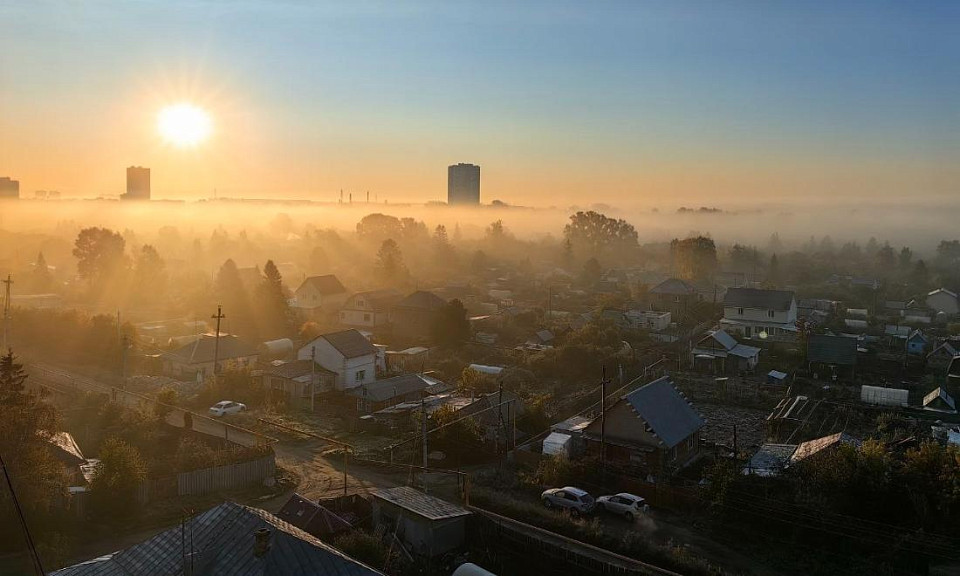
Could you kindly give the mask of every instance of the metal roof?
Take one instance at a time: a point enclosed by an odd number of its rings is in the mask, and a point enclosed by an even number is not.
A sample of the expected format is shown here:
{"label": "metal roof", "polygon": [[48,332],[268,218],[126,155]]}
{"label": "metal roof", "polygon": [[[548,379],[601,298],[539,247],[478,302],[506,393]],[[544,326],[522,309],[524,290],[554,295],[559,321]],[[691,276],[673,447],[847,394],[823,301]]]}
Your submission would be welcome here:
{"label": "metal roof", "polygon": [[797,449],[798,445],[786,444],[763,444],[751,458],[742,471],[745,474],[753,474],[759,476],[774,476],[784,469]]}
{"label": "metal roof", "polygon": [[435,310],[440,308],[446,304],[445,300],[430,291],[416,291],[407,296],[395,304],[395,308],[400,308],[424,310]]}
{"label": "metal roof", "polygon": [[667,447],[671,448],[702,428],[705,423],[703,419],[673,385],[668,375],[645,385],[622,398],[627,400],[640,417],[646,422]]}
{"label": "metal roof", "polygon": [[724,305],[730,307],[739,307],[778,310],[782,311],[789,310],[794,299],[794,292],[790,291],[772,290],[749,288],[729,288],[724,298]]}
{"label": "metal roof", "polygon": [[79,465],[86,461],[74,437],[69,432],[60,432],[51,436],[47,439],[48,443],[59,453],[58,458],[72,464]]}
{"label": "metal roof", "polygon": [[[177,576],[191,572],[208,576],[356,576],[383,575],[379,572],[344,555],[313,536],[265,511],[227,502],[195,516],[183,524],[121,551],[53,572],[50,576],[107,576],[152,575]],[[269,548],[259,556],[255,554],[255,530],[266,528],[270,531]]]}
{"label": "metal roof", "polygon": [[336,534],[353,528],[350,523],[321,505],[306,499],[298,494],[294,493],[277,514],[277,517],[315,536],[324,537]]}
{"label": "metal roof", "polygon": [[404,374],[402,375],[367,383],[349,390],[349,394],[377,402],[385,401],[419,391],[424,391],[428,388],[443,383],[419,374]]}
{"label": "metal roof", "polygon": [[272,375],[292,380],[303,377],[308,377],[313,373],[317,375],[326,374],[336,374],[318,364],[314,363],[313,371],[311,369],[311,360],[307,359],[305,360],[298,360],[273,364],[268,368],[264,368],[264,374]]}
{"label": "metal roof", "polygon": [[[217,338],[213,335],[203,335],[200,339],[173,351],[165,353],[164,356],[177,360],[186,364],[200,364],[213,362]],[[238,358],[243,358],[258,355],[257,349],[233,335],[225,335],[221,334],[219,341],[218,360],[223,361]]]}
{"label": "metal roof", "polygon": [[358,297],[362,298],[368,302],[371,309],[376,312],[386,311],[399,301],[403,295],[393,289],[384,289],[357,293],[352,296],[348,302]]}
{"label": "metal roof", "polygon": [[943,387],[939,387],[924,396],[923,405],[925,408],[938,399],[942,400],[951,410],[956,410],[955,401],[947,392]]}
{"label": "metal roof", "polygon": [[857,339],[842,336],[820,335],[810,335],[808,342],[808,361],[829,364],[852,366],[856,364],[857,354]]}
{"label": "metal roof", "polygon": [[374,497],[391,503],[430,520],[440,520],[469,515],[471,512],[460,506],[427,494],[408,486],[377,490],[372,493]]}
{"label": "metal roof", "polygon": [[341,331],[325,334],[318,337],[324,339],[329,343],[346,358],[354,358],[371,354],[376,354],[377,350],[369,340],[358,331],[354,329],[349,329]]}
{"label": "metal roof", "polygon": [[340,294],[346,292],[346,289],[335,275],[322,275],[320,276],[314,276],[306,278],[297,290],[298,291],[304,287],[310,285],[320,293],[325,295]]}
{"label": "metal roof", "polygon": [[840,432],[830,435],[801,443],[793,454],[790,461],[794,463],[810,457],[823,450],[839,444],[847,444],[859,447],[861,444],[860,440],[844,432]]}

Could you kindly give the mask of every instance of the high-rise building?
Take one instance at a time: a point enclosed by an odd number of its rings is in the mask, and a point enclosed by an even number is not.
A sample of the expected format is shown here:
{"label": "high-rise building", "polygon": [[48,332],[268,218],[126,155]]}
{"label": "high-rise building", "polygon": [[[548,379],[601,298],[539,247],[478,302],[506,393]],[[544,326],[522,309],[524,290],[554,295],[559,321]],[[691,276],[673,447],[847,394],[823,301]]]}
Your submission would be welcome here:
{"label": "high-rise building", "polygon": [[19,199],[19,180],[13,180],[9,177],[0,177],[0,199]]}
{"label": "high-rise building", "polygon": [[121,195],[121,199],[128,200],[150,200],[151,195],[150,174],[150,169],[138,166],[132,166],[127,168],[126,175],[127,190],[125,194]]}
{"label": "high-rise building", "polygon": [[460,163],[448,167],[448,205],[480,205],[480,166],[470,164]]}

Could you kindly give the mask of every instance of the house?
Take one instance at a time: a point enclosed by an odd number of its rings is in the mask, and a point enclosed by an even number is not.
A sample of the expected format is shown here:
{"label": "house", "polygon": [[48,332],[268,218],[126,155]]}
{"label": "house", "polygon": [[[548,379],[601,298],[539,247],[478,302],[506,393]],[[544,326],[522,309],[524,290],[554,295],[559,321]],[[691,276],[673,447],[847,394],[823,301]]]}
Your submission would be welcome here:
{"label": "house", "polygon": [[84,483],[80,467],[87,462],[79,446],[73,436],[67,432],[59,432],[46,439],[55,459],[61,464],[64,475],[69,485],[78,485]]}
{"label": "house", "polygon": [[810,369],[816,374],[817,369],[825,369],[836,377],[837,369],[846,370],[853,374],[857,361],[858,347],[857,338],[841,336],[813,334],[809,336],[807,346],[807,358]]}
{"label": "house", "polygon": [[733,337],[723,330],[716,330],[710,332],[696,343],[691,353],[694,366],[703,365],[714,373],[740,373],[753,370],[757,366],[761,349],[738,343]]}
{"label": "house", "polygon": [[801,443],[793,454],[790,459],[790,464],[794,464],[810,458],[826,451],[832,450],[841,445],[848,445],[859,448],[862,442],[845,432],[841,432]]}
{"label": "house", "polygon": [[394,335],[422,340],[432,339],[435,326],[441,310],[447,302],[432,292],[420,290],[414,292],[395,303],[389,315]]}
{"label": "house", "polygon": [[670,312],[664,312],[652,310],[629,310],[625,315],[632,328],[640,328],[655,332],[660,332],[666,330],[670,325],[672,316]]}
{"label": "house", "polygon": [[650,310],[667,311],[675,315],[682,315],[694,304],[700,300],[700,296],[695,286],[681,279],[675,278],[668,278],[650,289],[647,294]]}
{"label": "house", "polygon": [[285,362],[279,361],[272,362],[262,369],[262,384],[272,402],[283,401],[289,408],[296,409],[310,406],[314,395],[329,391],[335,388],[336,374],[309,359]]}
{"label": "house", "polygon": [[155,574],[219,576],[283,574],[357,576],[374,576],[383,574],[351,558],[299,528],[265,511],[228,501],[195,516],[170,529],[128,548],[52,572],[50,576],[115,576],[125,574]]}
{"label": "house", "polygon": [[945,368],[949,365],[953,358],[960,354],[955,344],[949,341],[943,341],[940,345],[934,348],[927,356],[927,365],[934,369],[941,369]]}
{"label": "house", "polygon": [[334,387],[341,391],[375,381],[378,349],[362,334],[358,330],[351,329],[321,335],[300,349],[297,354],[298,360],[309,360],[312,356],[316,363],[335,374]]}
{"label": "house", "polygon": [[943,288],[939,288],[928,293],[925,300],[927,307],[940,313],[950,316],[954,316],[960,313],[960,300],[955,292]]}
{"label": "house", "polygon": [[353,294],[345,302],[339,313],[339,321],[341,325],[355,327],[375,328],[386,327],[390,322],[389,313],[392,308],[403,296],[394,289],[384,289]]}
{"label": "house", "polygon": [[425,395],[441,393],[447,391],[451,388],[441,381],[426,374],[411,373],[365,383],[350,390],[348,394],[356,399],[358,413],[368,414],[399,403],[421,399]]}
{"label": "house", "polygon": [[545,329],[536,332],[532,341],[537,344],[545,346],[552,345],[555,339],[555,335],[552,331]]}
{"label": "house", "polygon": [[397,373],[423,371],[427,361],[429,360],[429,349],[425,347],[412,347],[397,351],[386,350],[385,354],[386,370],[389,373]]}
{"label": "house", "polygon": [[[647,384],[622,397],[606,410],[604,426],[605,455],[607,461],[626,468],[632,468],[649,473],[664,473],[683,466],[696,458],[700,451],[699,432],[706,423],[686,399],[673,385],[668,375]],[[601,418],[597,416],[583,431],[590,452],[595,455],[600,454]]]}
{"label": "house", "polygon": [[198,339],[179,348],[161,355],[162,365],[164,375],[183,380],[199,380],[214,375],[214,356],[217,356],[218,373],[227,369],[248,367],[256,364],[259,356],[256,348],[233,335],[221,334],[218,344],[216,335],[206,334]]}
{"label": "house", "polygon": [[741,471],[742,475],[752,475],[764,477],[771,477],[780,475],[788,465],[798,446],[793,444],[763,444],[751,458]]}
{"label": "house", "polygon": [[[506,445],[512,440],[512,433],[515,429],[516,419],[524,414],[525,410],[524,404],[518,395],[508,390],[503,390],[480,395],[461,406],[454,406],[458,418],[474,415],[473,420],[479,428],[485,441]],[[502,428],[503,434],[499,433]]]}
{"label": "house", "polygon": [[373,491],[373,519],[376,526],[386,528],[386,532],[396,534],[414,554],[433,558],[461,547],[465,543],[467,518],[472,514],[467,509],[407,486],[391,488]]}
{"label": "house", "polygon": [[313,502],[304,498],[295,492],[277,514],[278,518],[309,534],[321,539],[327,539],[338,534],[352,529],[351,523],[337,515],[318,503]]}
{"label": "house", "polygon": [[955,400],[949,395],[944,387],[939,387],[924,396],[923,402],[923,409],[928,410],[942,412],[956,412],[956,407]]}
{"label": "house", "polygon": [[907,354],[914,356],[919,356],[924,353],[925,350],[929,341],[920,330],[913,330],[907,338]]}
{"label": "house", "polygon": [[345,288],[335,275],[320,275],[306,278],[297,289],[294,294],[295,307],[311,318],[320,318],[337,312],[346,302],[349,295]]}
{"label": "house", "polygon": [[772,290],[749,288],[730,288],[724,298],[724,315],[720,322],[722,329],[749,338],[755,337],[774,340],[791,341],[796,337],[797,304],[793,291]]}

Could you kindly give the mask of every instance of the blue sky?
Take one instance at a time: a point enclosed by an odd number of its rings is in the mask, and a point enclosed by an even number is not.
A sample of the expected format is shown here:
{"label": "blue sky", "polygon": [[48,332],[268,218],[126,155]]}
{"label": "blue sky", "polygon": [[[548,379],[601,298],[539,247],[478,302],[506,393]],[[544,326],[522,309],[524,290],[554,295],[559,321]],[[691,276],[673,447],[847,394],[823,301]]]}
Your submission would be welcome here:
{"label": "blue sky", "polygon": [[[575,201],[586,187],[601,187],[605,200],[743,194],[775,199],[820,192],[940,195],[955,192],[960,143],[960,4],[949,2],[355,2],[8,2],[0,7],[6,30],[0,41],[0,129],[18,139],[0,144],[0,168],[35,188],[59,188],[81,194],[110,193],[122,185],[122,167],[135,162],[155,166],[155,185],[173,195],[205,194],[212,187],[240,194],[329,198],[337,189],[374,189],[398,199],[429,200],[443,196],[446,163],[469,160],[483,165],[485,194],[539,205],[551,200]],[[156,145],[152,128],[157,106],[170,99],[196,101],[210,109],[217,127],[215,138],[191,156]],[[62,167],[48,158],[66,156],[74,159]]]}

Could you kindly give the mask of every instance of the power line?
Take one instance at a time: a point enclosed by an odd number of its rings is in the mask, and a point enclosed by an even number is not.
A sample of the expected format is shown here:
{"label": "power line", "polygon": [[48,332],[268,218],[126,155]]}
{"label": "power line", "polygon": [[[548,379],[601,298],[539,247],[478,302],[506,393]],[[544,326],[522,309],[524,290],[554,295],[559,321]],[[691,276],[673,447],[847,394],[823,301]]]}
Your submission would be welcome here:
{"label": "power line", "polygon": [[0,456],[0,468],[2,468],[6,482],[9,488],[19,521],[35,568],[39,576],[46,576],[36,547],[27,525],[23,511],[9,475],[8,469],[1,455]]}

